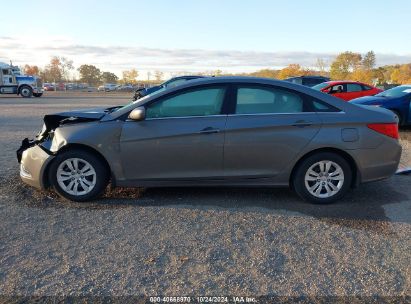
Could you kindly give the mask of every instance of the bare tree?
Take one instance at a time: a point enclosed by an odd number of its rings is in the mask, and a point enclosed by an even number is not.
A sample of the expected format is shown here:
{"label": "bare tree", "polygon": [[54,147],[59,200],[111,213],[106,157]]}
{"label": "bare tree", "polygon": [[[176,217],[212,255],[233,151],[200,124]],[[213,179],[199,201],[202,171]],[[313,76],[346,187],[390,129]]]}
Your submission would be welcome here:
{"label": "bare tree", "polygon": [[315,66],[319,72],[319,73],[321,76],[325,76],[326,74],[326,69],[328,65],[327,64],[324,59],[320,58],[317,58],[317,60]]}
{"label": "bare tree", "polygon": [[163,78],[164,74],[163,72],[159,71],[155,71],[154,74],[154,76],[157,82],[161,82]]}

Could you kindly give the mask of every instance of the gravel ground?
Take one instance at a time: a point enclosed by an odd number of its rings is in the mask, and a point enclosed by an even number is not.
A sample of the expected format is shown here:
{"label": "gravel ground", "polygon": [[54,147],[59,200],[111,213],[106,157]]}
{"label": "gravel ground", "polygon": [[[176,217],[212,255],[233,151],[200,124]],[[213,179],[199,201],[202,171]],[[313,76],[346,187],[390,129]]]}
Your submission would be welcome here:
{"label": "gravel ground", "polygon": [[[0,97],[0,250],[0,296],[44,296],[91,295],[119,296],[134,295],[228,295],[329,296],[411,296],[411,176],[398,175],[388,180],[364,185],[348,194],[343,201],[327,206],[320,206],[303,203],[288,189],[189,188],[177,189],[124,189],[108,190],[103,199],[92,203],[79,204],[61,201],[53,192],[40,192],[24,185],[19,180],[15,152],[22,138],[31,136],[41,128],[43,114],[70,109],[125,104],[129,99],[127,95],[47,93],[43,98],[24,99],[13,97]],[[402,130],[402,143],[405,148],[403,163],[411,159],[411,130]]]}

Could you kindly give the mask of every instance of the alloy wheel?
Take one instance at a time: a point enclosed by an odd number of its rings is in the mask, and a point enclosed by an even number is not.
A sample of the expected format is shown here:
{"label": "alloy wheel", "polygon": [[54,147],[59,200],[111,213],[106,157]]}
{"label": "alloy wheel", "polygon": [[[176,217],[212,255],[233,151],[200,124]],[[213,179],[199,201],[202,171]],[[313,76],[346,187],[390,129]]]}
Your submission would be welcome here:
{"label": "alloy wheel", "polygon": [[306,188],[310,194],[318,198],[328,198],[333,196],[337,194],[341,189],[344,183],[344,174],[343,170],[340,165],[332,161],[327,160],[323,160],[315,163],[311,166],[310,166],[305,175],[304,179]]}
{"label": "alloy wheel", "polygon": [[82,195],[86,195],[92,191],[96,184],[96,180],[97,176],[96,172],[92,165],[84,159],[76,158],[69,158],[64,161],[58,166],[56,175],[58,183],[62,190],[69,194],[78,196]]}

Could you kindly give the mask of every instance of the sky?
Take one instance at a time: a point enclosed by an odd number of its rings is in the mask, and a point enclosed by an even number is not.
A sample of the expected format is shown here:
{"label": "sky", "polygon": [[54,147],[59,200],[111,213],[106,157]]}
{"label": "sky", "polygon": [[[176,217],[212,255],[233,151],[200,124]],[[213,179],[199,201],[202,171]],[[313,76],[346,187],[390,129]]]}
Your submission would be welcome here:
{"label": "sky", "polygon": [[21,0],[17,1],[0,1],[2,20],[0,28],[0,63],[12,60],[14,64],[47,65],[52,55],[69,57],[77,68],[82,64],[94,64],[103,71],[111,71],[120,76],[122,70],[134,68],[140,71],[140,78],[147,77],[147,71],[161,70],[165,75],[183,71],[192,72],[209,71],[219,69],[225,72],[248,72],[266,68],[281,68],[291,63],[296,63],[312,68],[319,57],[330,63],[337,54],[347,50],[362,53],[372,50],[377,54],[377,65],[411,62],[411,0],[344,0],[340,1],[306,0],[283,1],[275,0],[145,0],[58,1],[38,0]]}

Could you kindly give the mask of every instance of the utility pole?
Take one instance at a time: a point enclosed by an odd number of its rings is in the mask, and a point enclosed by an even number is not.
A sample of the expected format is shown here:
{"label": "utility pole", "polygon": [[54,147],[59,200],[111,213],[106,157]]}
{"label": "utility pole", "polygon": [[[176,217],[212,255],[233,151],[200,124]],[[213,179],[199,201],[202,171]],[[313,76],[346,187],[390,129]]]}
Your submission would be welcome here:
{"label": "utility pole", "polygon": [[149,88],[151,86],[150,83],[150,79],[151,73],[149,70],[147,73],[148,84]]}

